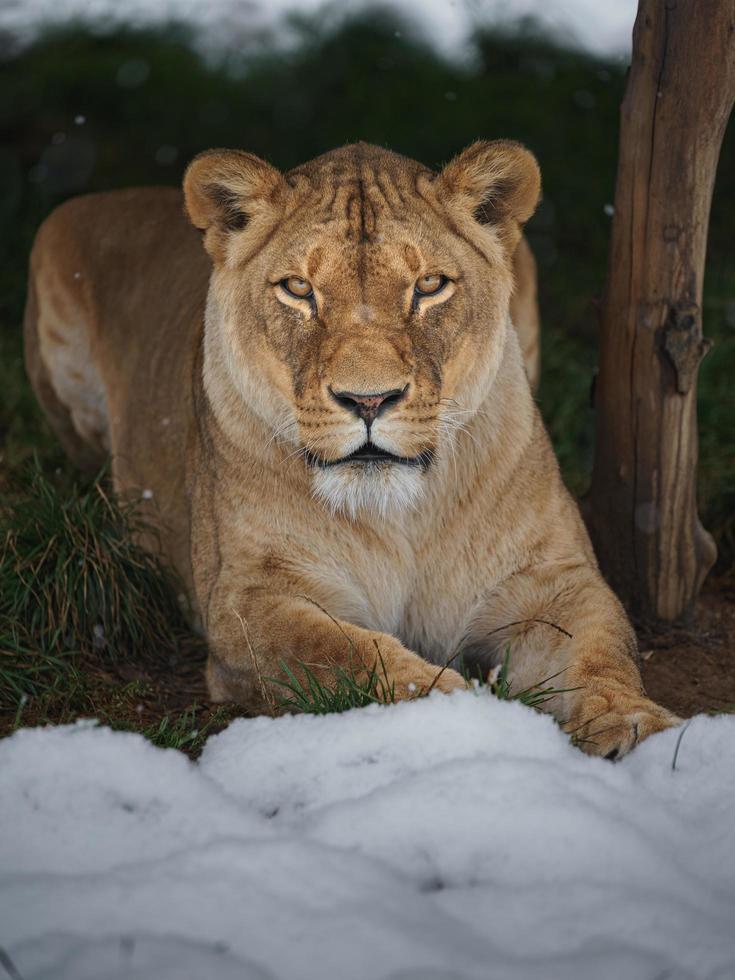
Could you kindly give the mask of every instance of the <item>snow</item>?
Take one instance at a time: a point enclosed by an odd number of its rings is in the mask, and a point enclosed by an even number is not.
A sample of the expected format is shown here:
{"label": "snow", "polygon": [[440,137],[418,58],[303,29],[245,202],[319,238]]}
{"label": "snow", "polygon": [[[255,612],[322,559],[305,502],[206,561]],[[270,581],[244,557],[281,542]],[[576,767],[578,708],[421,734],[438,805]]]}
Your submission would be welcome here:
{"label": "snow", "polygon": [[735,975],[735,717],[696,717],[682,736],[675,771],[671,766],[681,729],[652,737],[618,765],[581,755],[549,718],[482,693],[464,692],[388,707],[375,706],[341,715],[242,719],[209,740],[198,764],[175,751],[157,749],[139,736],[84,724],[20,731],[0,744],[0,943],[24,980],[402,980],[731,980]]}

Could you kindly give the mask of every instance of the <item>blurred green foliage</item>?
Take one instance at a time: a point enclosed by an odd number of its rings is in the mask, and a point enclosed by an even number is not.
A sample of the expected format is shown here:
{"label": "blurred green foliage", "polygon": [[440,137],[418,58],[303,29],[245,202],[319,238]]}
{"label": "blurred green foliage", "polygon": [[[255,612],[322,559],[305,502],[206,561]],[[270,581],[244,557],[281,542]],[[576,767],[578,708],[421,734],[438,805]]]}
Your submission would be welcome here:
{"label": "blurred green foliage", "polygon": [[[538,155],[544,177],[544,200],[527,230],[539,264],[544,356],[540,403],[568,481],[577,493],[585,489],[591,462],[592,414],[589,393],[595,365],[596,304],[604,279],[617,149],[618,109],[624,87],[624,63],[591,56],[543,34],[527,20],[511,27],[478,29],[463,61],[444,59],[407,21],[382,8],[344,19],[333,12],[290,22],[291,42],[286,45],[262,37],[238,53],[202,54],[189,27],[175,24],[149,29],[103,29],[79,23],[42,32],[31,45],[16,51],[9,39],[0,55],[0,183],[0,452],[13,468],[35,449],[51,454],[54,445],[36,411],[21,372],[19,324],[24,296],[26,259],[36,226],[54,205],[72,194],[142,183],[178,183],[188,160],[198,151],[215,146],[245,147],[285,169],[342,143],[361,139],[385,145],[437,167],[476,137],[515,137]],[[729,249],[735,206],[735,133],[725,139],[712,218],[705,305],[705,331],[717,341],[701,372],[701,506],[706,524],[717,534],[724,565],[735,558],[735,452],[732,447],[735,407],[730,380],[735,370],[735,263]]]}

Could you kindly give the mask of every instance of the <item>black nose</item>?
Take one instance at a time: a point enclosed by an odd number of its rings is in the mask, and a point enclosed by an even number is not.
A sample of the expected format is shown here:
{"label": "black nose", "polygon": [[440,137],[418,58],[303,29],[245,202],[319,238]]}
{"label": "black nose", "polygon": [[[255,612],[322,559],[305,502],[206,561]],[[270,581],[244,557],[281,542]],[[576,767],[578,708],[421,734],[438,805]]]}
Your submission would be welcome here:
{"label": "black nose", "polygon": [[404,398],[408,388],[408,384],[403,389],[394,389],[377,393],[358,393],[346,391],[336,391],[329,389],[331,395],[342,406],[357,415],[369,424],[373,421],[389,407],[398,403]]}

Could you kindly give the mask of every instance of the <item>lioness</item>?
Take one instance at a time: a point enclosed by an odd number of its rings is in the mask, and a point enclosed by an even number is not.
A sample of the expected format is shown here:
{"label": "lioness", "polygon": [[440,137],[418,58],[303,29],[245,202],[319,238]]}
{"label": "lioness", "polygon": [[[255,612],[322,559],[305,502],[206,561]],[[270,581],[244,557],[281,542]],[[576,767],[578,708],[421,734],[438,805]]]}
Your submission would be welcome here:
{"label": "lioness", "polygon": [[[81,465],[95,465],[110,452],[116,490],[149,498],[162,528],[163,551],[186,581],[209,642],[207,680],[211,696],[260,710],[275,700],[268,680],[307,666],[327,684],[338,669],[378,672],[397,698],[410,698],[434,685],[445,693],[466,685],[452,658],[459,652],[485,674],[509,650],[509,679],[516,692],[551,678],[564,689],[548,706],[588,751],[614,757],[678,719],[645,697],[636,663],[636,638],[619,602],[602,579],[577,508],[566,490],[532,395],[510,316],[514,255],[540,194],[539,168],[531,153],[513,142],[474,143],[438,173],[392,152],[364,144],[344,147],[284,174],[245,151],[211,151],[194,158],[183,181],[186,212],[204,241],[185,222],[178,192],[148,188],[79,198],[57,209],[40,229],[33,251],[26,326],[28,370],[41,401],[71,456]],[[528,254],[523,244],[516,262],[526,280],[514,303],[528,321],[535,308]]]}

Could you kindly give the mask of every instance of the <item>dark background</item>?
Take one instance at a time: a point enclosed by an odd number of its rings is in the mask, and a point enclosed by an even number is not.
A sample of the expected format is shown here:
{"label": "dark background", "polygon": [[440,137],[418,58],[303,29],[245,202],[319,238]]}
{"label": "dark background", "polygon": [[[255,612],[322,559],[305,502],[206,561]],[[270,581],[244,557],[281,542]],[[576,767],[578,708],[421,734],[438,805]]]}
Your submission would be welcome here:
{"label": "dark background", "polygon": [[[38,451],[45,466],[66,466],[33,401],[22,371],[21,332],[27,258],[35,228],[54,205],[74,194],[138,184],[179,183],[186,163],[200,150],[217,146],[245,147],[285,169],[342,143],[360,139],[384,145],[438,167],[474,139],[506,137],[524,141],[539,157],[544,181],[544,199],[527,232],[538,261],[543,332],[542,386],[538,397],[570,487],[579,494],[585,490],[591,466],[592,413],[590,391],[596,360],[597,304],[604,282],[617,149],[618,110],[625,84],[625,62],[591,56],[541,32],[532,22],[478,29],[462,62],[441,56],[406,18],[379,8],[348,19],[322,16],[291,21],[292,42],[285,50],[266,34],[237,52],[201,53],[191,29],[179,23],[145,29],[76,23],[40,32],[29,46],[9,36],[0,37],[0,481]],[[703,519],[718,539],[721,571],[735,563],[735,395],[735,264],[730,245],[735,226],[735,132],[731,125],[723,147],[712,215],[705,292],[704,332],[717,343],[702,366],[699,401],[701,442],[700,503]]]}

